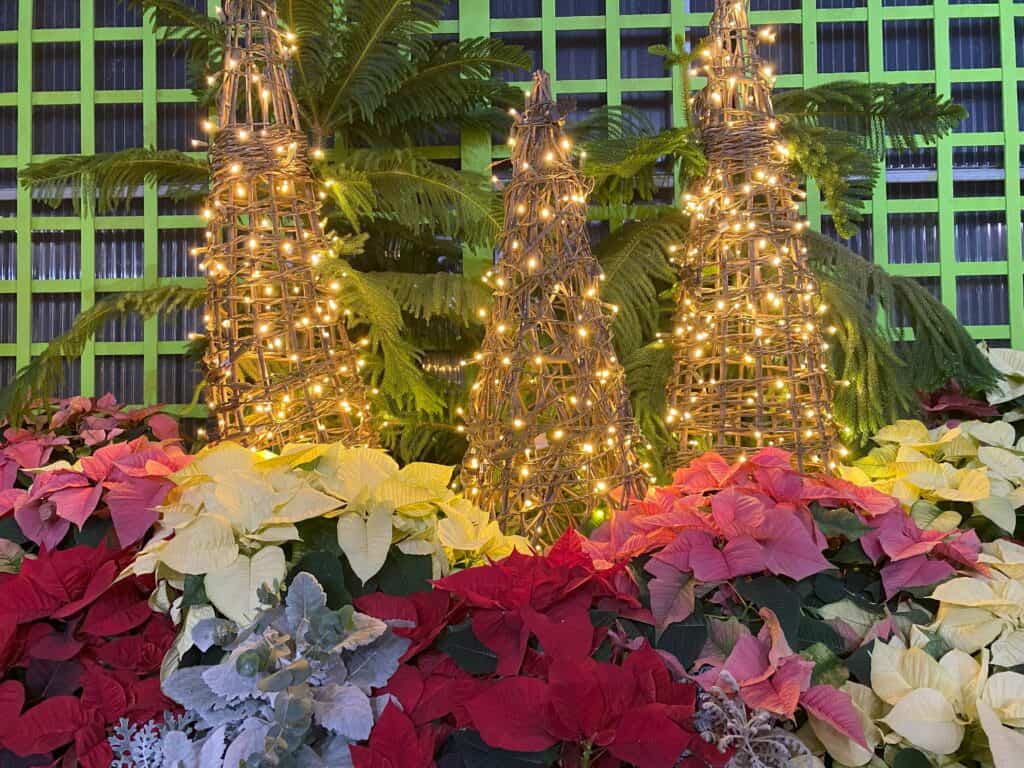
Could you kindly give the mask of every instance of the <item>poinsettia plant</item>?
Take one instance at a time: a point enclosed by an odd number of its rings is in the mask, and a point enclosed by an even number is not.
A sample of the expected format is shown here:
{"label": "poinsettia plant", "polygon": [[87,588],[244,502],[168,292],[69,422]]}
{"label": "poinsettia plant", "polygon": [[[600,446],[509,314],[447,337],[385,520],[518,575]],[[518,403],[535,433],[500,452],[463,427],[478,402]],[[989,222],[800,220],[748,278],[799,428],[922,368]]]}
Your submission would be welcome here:
{"label": "poinsettia plant", "polygon": [[438,765],[538,765],[667,768],[678,765],[723,765],[730,755],[702,737],[694,722],[698,687],[673,677],[671,663],[645,639],[628,637],[620,622],[648,617],[635,586],[621,567],[599,569],[584,551],[580,537],[570,531],[544,556],[510,555],[502,561],[461,571],[435,582],[433,590],[402,597],[373,592],[356,600],[361,611],[393,622],[395,633],[411,641],[403,663],[382,692],[394,699],[373,730],[367,745],[351,749],[355,768],[386,765],[423,767]]}
{"label": "poinsettia plant", "polygon": [[156,508],[173,485],[167,477],[190,461],[180,444],[178,422],[157,407],[127,410],[108,395],[100,398],[76,397],[54,403],[52,408],[42,408],[30,414],[24,423],[6,428],[0,441],[0,537],[13,544],[49,549],[79,541],[96,542],[112,529],[118,548],[139,543],[157,519]]}
{"label": "poinsettia plant", "polygon": [[153,612],[146,601],[153,583],[135,577],[116,581],[118,574],[129,561],[133,552],[100,546],[77,546],[55,551],[45,550],[23,560],[17,573],[0,574],[0,764],[46,764],[106,768],[113,758],[107,739],[107,729],[122,719],[144,721],[175,706],[161,691],[158,670],[175,634],[168,618]]}
{"label": "poinsettia plant", "polygon": [[517,537],[507,537],[477,508],[455,495],[447,486],[453,468],[419,462],[400,468],[384,451],[365,448],[346,448],[340,444],[288,446],[281,454],[254,451],[229,441],[204,448],[184,467],[168,476],[173,487],[162,506],[156,531],[130,568],[133,574],[155,574],[159,586],[153,600],[181,626],[170,667],[192,649],[191,632],[197,623],[218,613],[245,627],[264,606],[260,589],[279,590],[297,571],[313,572],[328,591],[334,606],[350,601],[353,595],[380,588],[396,591],[425,586],[428,579],[448,572],[453,563],[462,566],[502,556],[526,543]]}
{"label": "poinsettia plant", "polygon": [[841,476],[858,485],[871,486],[898,498],[922,529],[941,532],[963,524],[978,529],[988,538],[1014,532],[1017,526],[1017,510],[1024,505],[1024,439],[1018,439],[1014,425],[1005,421],[984,422],[975,420],[950,423],[931,429],[920,421],[902,420],[880,430],[873,438],[876,445],[864,456],[838,469]]}

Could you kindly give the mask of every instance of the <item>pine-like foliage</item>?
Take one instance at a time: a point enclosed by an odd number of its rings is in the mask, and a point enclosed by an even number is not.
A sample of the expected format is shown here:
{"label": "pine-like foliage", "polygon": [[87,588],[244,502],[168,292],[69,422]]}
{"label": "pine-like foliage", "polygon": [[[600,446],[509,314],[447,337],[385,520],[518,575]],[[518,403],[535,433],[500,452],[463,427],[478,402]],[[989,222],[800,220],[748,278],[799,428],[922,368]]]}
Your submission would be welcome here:
{"label": "pine-like foliage", "polygon": [[198,203],[209,180],[209,168],[206,162],[179,151],[143,148],[86,156],[67,156],[28,165],[20,174],[20,184],[33,190],[34,196],[54,206],[58,205],[70,189],[76,209],[82,208],[99,213],[107,213],[128,205],[138,190],[148,183],[160,185],[162,194],[177,199],[195,199]]}
{"label": "pine-like foliage", "polygon": [[954,378],[967,390],[985,390],[998,376],[954,314],[911,277],[894,276],[828,237],[812,232],[806,236],[810,265],[820,277],[826,301],[831,308],[828,317],[836,330],[830,367],[840,384],[836,392],[835,408],[837,421],[845,427],[847,437],[861,444],[882,426],[917,410],[916,391],[931,392]]}
{"label": "pine-like foliage", "polygon": [[665,208],[654,215],[629,222],[601,241],[594,251],[605,273],[603,298],[617,310],[612,328],[614,343],[621,360],[627,359],[630,351],[636,350],[657,333],[662,309],[662,296],[675,282],[676,277],[667,257],[683,239],[687,230],[685,217],[678,210]]}
{"label": "pine-like foliage", "polygon": [[63,374],[63,361],[79,359],[86,344],[109,320],[121,317],[129,313],[137,313],[146,319],[177,309],[201,306],[205,300],[205,290],[175,286],[167,286],[160,288],[115,294],[98,302],[78,316],[70,329],[64,334],[50,342],[45,350],[19,371],[15,378],[0,394],[0,411],[11,424],[18,424],[37,398],[48,398],[59,387]]}

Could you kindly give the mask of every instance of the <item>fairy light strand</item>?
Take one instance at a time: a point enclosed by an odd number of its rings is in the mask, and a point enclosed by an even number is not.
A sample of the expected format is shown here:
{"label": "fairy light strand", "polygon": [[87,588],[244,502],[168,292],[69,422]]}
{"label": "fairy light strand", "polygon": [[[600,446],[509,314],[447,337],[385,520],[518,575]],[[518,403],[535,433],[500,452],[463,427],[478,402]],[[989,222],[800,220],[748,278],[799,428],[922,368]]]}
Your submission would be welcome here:
{"label": "fairy light strand", "polygon": [[487,322],[484,343],[470,364],[478,367],[465,426],[469,446],[460,476],[467,495],[495,516],[507,530],[516,529],[535,543],[551,542],[565,530],[599,522],[607,512],[643,495],[645,483],[633,449],[639,445],[621,366],[612,347],[610,328],[614,309],[600,300],[601,268],[591,253],[586,230],[588,186],[572,162],[572,143],[562,133],[562,122],[552,98],[547,73],[537,72],[525,112],[513,114],[511,178],[504,195],[505,221],[498,263],[485,279],[494,293],[493,307],[480,315]]}
{"label": "fairy light strand", "polygon": [[745,2],[717,0],[702,61],[695,71],[707,77],[707,85],[692,102],[708,161],[708,171],[682,199],[691,222],[687,241],[671,256],[681,272],[673,330],[674,374],[669,389],[667,421],[679,438],[678,463],[683,464],[708,449],[735,461],[762,447],[775,446],[794,452],[799,469],[828,468],[836,441],[831,411],[831,384],[824,362],[827,343],[818,324],[825,309],[800,236],[808,224],[798,215],[803,194],[788,173],[789,145],[779,136],[771,102],[773,71],[758,58],[757,40],[771,38],[771,32],[755,33],[750,29]]}
{"label": "fairy light strand", "polygon": [[313,267],[331,254],[320,224],[320,206],[310,164],[308,143],[298,121],[298,108],[289,82],[287,61],[295,51],[294,36],[280,30],[273,0],[225,0],[222,12],[227,32],[217,122],[204,121],[203,128],[210,138],[211,192],[202,213],[207,222],[206,243],[194,251],[207,278],[208,301],[205,323],[209,344],[205,359],[209,399],[217,438],[235,440],[256,448],[280,447],[295,441],[343,441],[356,446],[375,443],[366,391],[358,373],[363,363],[343,328],[345,311],[337,299],[339,284],[324,285]]}

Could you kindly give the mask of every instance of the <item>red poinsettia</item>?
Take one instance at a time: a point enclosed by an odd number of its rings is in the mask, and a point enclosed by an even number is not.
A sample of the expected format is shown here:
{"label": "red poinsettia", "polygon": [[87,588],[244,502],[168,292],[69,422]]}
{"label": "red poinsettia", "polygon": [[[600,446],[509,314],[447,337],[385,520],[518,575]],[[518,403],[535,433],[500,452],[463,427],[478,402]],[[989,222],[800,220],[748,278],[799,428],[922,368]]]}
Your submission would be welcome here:
{"label": "red poinsettia", "polygon": [[[528,752],[556,749],[562,766],[575,766],[584,754],[592,767],[608,768],[628,764],[643,768],[668,768],[685,764],[684,754],[703,756],[693,765],[723,765],[728,756],[709,749],[692,727],[696,687],[674,680],[662,656],[645,642],[613,643],[607,626],[592,622],[592,611],[651,619],[640,606],[637,589],[619,567],[599,568],[584,550],[582,537],[570,531],[544,556],[513,555],[493,564],[456,573],[434,583],[434,591],[405,597],[369,595],[357,600],[359,609],[385,619],[397,619],[395,631],[410,638],[413,645],[385,690],[401,707],[401,717],[392,714],[384,729],[378,721],[367,747],[352,748],[356,768],[385,768],[393,764],[396,743],[408,751],[407,765],[433,765],[434,752],[425,753],[424,744],[444,745],[454,733],[475,732],[483,740],[482,748]],[[601,647],[612,650],[595,659]]]}
{"label": "red poinsettia", "polygon": [[114,581],[132,555],[127,551],[81,546],[65,550],[41,551],[37,557],[24,560],[19,573],[0,575],[0,678],[13,677],[0,684],[0,744],[21,757],[44,755],[49,761],[59,754],[61,766],[107,767],[113,759],[106,738],[107,728],[123,717],[143,722],[174,706],[160,691],[159,666],[173,639],[174,627],[166,617],[153,613],[146,602],[153,585],[139,578]]}

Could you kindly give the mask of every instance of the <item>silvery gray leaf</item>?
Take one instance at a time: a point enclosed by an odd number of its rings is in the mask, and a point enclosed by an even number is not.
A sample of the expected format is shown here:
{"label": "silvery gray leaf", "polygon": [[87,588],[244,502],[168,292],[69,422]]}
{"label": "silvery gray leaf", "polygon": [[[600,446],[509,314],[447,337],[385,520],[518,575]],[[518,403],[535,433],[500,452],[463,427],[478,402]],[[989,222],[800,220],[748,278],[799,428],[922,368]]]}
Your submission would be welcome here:
{"label": "silvery gray leaf", "polygon": [[265,755],[265,745],[266,737],[271,725],[270,723],[250,718],[244,722],[240,731],[228,747],[224,757],[224,766],[233,768],[244,762],[252,755],[257,754],[261,756]]}
{"label": "silvery gray leaf", "polygon": [[351,742],[340,736],[333,736],[321,750],[321,756],[325,765],[334,768],[353,768],[353,763],[349,747]]}
{"label": "silvery gray leaf", "polygon": [[347,633],[341,645],[344,650],[352,650],[368,644],[380,637],[387,629],[387,625],[379,619],[357,612],[353,612],[352,619],[355,628]]}
{"label": "silvery gray leaf", "polygon": [[171,731],[162,738],[163,764],[166,768],[192,768],[197,764],[196,747],[189,739],[186,733],[179,731]]}
{"label": "silvery gray leaf", "polygon": [[162,689],[166,696],[178,703],[187,711],[197,713],[200,717],[204,717],[220,703],[219,697],[203,679],[203,673],[215,667],[209,666],[196,666],[177,670],[162,683]]}
{"label": "silvery gray leaf", "polygon": [[332,733],[341,735],[353,741],[358,741],[368,738],[374,722],[374,715],[367,695],[354,685],[339,685],[331,684],[316,690],[313,708],[314,716],[317,722]]}
{"label": "silvery gray leaf", "polygon": [[348,674],[348,681],[368,693],[373,688],[384,686],[397,669],[401,657],[409,647],[410,641],[389,632],[373,644],[356,650],[347,660]]}
{"label": "silvery gray leaf", "polygon": [[257,677],[248,677],[238,673],[235,662],[236,656],[234,652],[230,657],[223,662],[208,669],[203,675],[203,679],[212,691],[219,696],[230,701],[240,701],[246,699],[260,697],[256,687]]}
{"label": "silvery gray leaf", "polygon": [[287,592],[285,600],[285,609],[286,617],[293,630],[297,631],[303,621],[307,621],[317,611],[326,608],[326,594],[315,578],[307,572],[300,572],[293,581]]}
{"label": "silvery gray leaf", "polygon": [[218,618],[201,619],[193,629],[191,638],[194,645],[204,653],[214,646],[224,646],[230,643],[237,637],[237,626],[229,620]]}
{"label": "silvery gray leaf", "polygon": [[223,762],[222,758],[225,748],[226,735],[227,725],[222,725],[213,731],[203,740],[199,754],[199,761],[198,768],[223,768]]}

